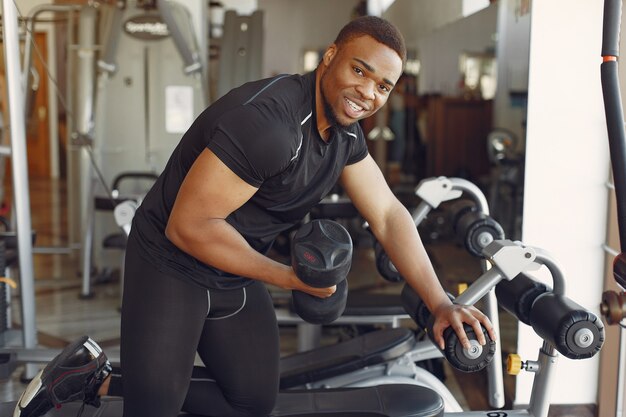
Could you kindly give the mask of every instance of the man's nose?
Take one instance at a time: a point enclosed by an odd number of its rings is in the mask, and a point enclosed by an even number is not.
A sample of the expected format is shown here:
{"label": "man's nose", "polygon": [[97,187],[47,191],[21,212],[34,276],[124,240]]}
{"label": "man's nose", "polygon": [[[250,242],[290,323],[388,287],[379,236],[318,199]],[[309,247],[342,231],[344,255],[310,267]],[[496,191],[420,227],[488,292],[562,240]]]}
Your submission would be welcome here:
{"label": "man's nose", "polygon": [[357,90],[361,96],[365,99],[373,100],[375,97],[375,82],[372,80],[367,79],[363,79],[363,81],[358,85]]}

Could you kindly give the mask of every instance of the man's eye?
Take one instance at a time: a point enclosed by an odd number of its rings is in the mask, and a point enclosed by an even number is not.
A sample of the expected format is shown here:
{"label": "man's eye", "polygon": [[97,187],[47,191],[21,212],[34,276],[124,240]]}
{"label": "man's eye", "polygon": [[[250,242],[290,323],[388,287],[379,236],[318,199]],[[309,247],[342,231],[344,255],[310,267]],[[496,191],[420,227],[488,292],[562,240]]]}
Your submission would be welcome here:
{"label": "man's eye", "polygon": [[363,71],[359,68],[358,67],[354,67],[355,74],[356,73],[360,75],[363,75]]}
{"label": "man's eye", "polygon": [[391,91],[390,90],[387,86],[383,84],[384,85],[380,85],[380,87],[379,87],[382,91],[387,92]]}

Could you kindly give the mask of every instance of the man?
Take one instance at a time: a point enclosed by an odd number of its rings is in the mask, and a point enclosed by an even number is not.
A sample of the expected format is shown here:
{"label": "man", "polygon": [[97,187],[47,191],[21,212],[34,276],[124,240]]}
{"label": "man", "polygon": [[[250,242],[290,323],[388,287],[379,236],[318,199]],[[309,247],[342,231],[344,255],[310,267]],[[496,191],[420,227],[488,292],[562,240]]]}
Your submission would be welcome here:
{"label": "man", "polygon": [[[18,405],[17,416],[37,416],[65,399],[51,396],[51,385],[63,386],[67,398],[96,402],[98,394],[124,395],[124,417],[175,417],[181,410],[209,416],[266,416],[273,408],[278,389],[279,336],[273,305],[264,283],[321,297],[331,296],[336,288],[312,288],[299,281],[292,268],[265,257],[276,235],[298,223],[339,181],[406,281],[417,291],[435,317],[434,337],[443,348],[442,330],[452,325],[464,345],[469,345],[462,323],[471,325],[484,343],[480,323],[496,338],[489,320],[475,308],[453,305],[439,283],[408,211],[394,196],[368,151],[358,121],[375,113],[384,105],[402,72],[406,54],[403,38],[395,27],[381,18],[363,17],[348,23],[325,53],[316,71],[305,75],[285,75],[249,83],[235,89],[205,110],[185,134],[162,174],[136,213],[127,247],[122,315],[121,358],[124,379],[109,375],[110,366],[96,344],[87,337],[70,346],[35,379]],[[80,376],[63,385],[67,357],[85,357],[74,374]],[[196,351],[206,366],[193,376]]]}

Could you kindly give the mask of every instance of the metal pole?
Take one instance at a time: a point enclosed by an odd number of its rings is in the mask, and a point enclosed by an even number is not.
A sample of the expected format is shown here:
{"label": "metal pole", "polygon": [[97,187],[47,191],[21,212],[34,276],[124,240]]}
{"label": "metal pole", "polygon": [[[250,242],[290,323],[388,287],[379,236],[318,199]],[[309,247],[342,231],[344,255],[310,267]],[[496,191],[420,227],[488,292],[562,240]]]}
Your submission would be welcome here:
{"label": "metal pole", "polygon": [[79,216],[82,225],[81,234],[81,251],[83,283],[82,297],[87,297],[91,295],[88,289],[90,283],[92,254],[93,224],[91,220],[94,194],[93,190],[92,171],[88,148],[92,139],[94,122],[95,83],[96,55],[95,47],[97,20],[97,12],[94,7],[86,6],[80,10],[78,26],[79,39],[76,81],[76,104],[73,112],[75,129],[73,133],[78,140],[79,144],[77,159],[78,188]]}
{"label": "metal pole", "polygon": [[[4,31],[4,51],[6,63],[6,75],[8,95],[8,106],[12,152],[12,176],[15,213],[18,241],[18,253],[20,269],[22,320],[23,332],[23,348],[35,348],[37,344],[36,331],[35,297],[31,233],[32,229],[30,211],[29,186],[27,164],[26,139],[24,110],[24,93],[21,89],[21,77],[19,55],[18,17],[16,8],[12,0],[3,0],[3,7],[2,20]],[[27,369],[25,375],[28,379],[31,369]]]}

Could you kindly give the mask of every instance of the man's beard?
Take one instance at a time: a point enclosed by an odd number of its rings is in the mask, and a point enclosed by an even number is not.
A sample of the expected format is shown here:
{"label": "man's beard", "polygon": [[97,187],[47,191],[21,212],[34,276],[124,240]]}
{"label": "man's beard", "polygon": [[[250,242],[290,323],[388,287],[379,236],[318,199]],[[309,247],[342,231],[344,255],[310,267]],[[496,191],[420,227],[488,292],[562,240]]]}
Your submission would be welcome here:
{"label": "man's beard", "polygon": [[338,127],[343,129],[347,129],[355,123],[345,124],[340,122],[337,117],[335,112],[332,107],[329,103],[326,97],[324,90],[324,79],[327,73],[324,73],[321,78],[321,85],[320,89],[321,93],[321,97],[325,116],[329,123],[333,127]]}

